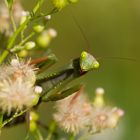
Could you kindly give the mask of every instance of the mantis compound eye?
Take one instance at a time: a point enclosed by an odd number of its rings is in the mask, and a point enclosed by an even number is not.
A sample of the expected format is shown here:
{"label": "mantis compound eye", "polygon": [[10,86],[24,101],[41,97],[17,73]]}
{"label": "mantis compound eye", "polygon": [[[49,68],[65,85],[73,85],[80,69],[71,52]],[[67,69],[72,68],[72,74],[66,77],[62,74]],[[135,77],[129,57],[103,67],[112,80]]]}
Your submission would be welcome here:
{"label": "mantis compound eye", "polygon": [[84,50],[81,54],[80,61],[80,66],[82,71],[89,71],[90,70],[99,68],[99,62],[90,54],[85,51]]}

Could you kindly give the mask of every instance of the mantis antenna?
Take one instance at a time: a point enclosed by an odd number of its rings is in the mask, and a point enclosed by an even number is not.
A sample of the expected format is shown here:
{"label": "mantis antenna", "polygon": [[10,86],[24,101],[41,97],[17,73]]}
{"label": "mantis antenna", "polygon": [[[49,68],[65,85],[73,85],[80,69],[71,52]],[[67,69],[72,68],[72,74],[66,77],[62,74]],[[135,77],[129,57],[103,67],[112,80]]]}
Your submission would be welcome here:
{"label": "mantis antenna", "polygon": [[74,22],[80,31],[83,38],[87,45],[87,50],[90,51],[91,46],[90,45],[86,35],[85,34],[82,28],[76,19],[74,15],[72,15]]}
{"label": "mantis antenna", "polygon": [[[81,33],[81,34],[87,45],[87,50],[90,51],[91,46],[90,45],[87,37],[84,32],[82,28],[76,19],[74,15],[72,15],[74,23],[75,23]],[[98,60],[103,59],[108,59],[121,60],[125,60],[130,61],[137,62],[139,61],[133,58],[122,57],[110,56],[104,56],[102,57],[95,58]]]}

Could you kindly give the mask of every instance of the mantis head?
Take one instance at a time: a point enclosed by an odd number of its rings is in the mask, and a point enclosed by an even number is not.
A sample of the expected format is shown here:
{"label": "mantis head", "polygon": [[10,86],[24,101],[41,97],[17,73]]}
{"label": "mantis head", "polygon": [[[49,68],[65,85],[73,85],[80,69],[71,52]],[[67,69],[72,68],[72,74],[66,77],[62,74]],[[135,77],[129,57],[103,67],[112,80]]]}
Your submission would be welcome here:
{"label": "mantis head", "polygon": [[80,64],[81,70],[85,72],[88,71],[92,70],[93,69],[98,69],[99,67],[99,62],[90,54],[85,51],[84,50],[81,54],[80,60]]}

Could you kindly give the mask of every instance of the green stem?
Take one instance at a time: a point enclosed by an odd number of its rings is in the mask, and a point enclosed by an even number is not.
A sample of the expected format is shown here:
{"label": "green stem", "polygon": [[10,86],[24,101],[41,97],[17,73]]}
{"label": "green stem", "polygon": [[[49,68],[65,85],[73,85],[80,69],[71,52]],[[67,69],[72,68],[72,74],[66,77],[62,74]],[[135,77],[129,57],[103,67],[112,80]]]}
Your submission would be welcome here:
{"label": "green stem", "polygon": [[75,140],[75,135],[72,133],[69,138],[69,140]]}
{"label": "green stem", "polygon": [[[31,38],[35,35],[35,32],[33,32],[31,33],[17,45],[10,50],[12,52],[16,52],[21,50],[25,48],[26,47],[21,45],[23,45]],[[17,48],[17,46],[18,46],[18,47]]]}
{"label": "green stem", "polygon": [[9,12],[10,18],[13,28],[14,31],[16,31],[16,25],[15,21],[13,17],[12,11],[10,10]]}
{"label": "green stem", "polygon": [[41,134],[39,130],[36,130],[35,135],[34,133],[34,137],[37,139],[35,140],[43,140],[43,136]]}
{"label": "green stem", "polygon": [[44,140],[51,140],[51,139],[56,128],[56,123],[54,122],[53,121],[51,125],[50,125],[48,137]]}
{"label": "green stem", "polygon": [[40,8],[44,1],[45,0],[39,0],[35,7],[34,6],[33,13],[35,14]]}
{"label": "green stem", "polygon": [[43,17],[48,16],[46,15],[51,15],[57,13],[59,10],[56,8],[52,9],[49,13],[42,13],[31,19],[33,20],[33,21],[41,19]]}
{"label": "green stem", "polygon": [[25,39],[24,38],[24,34],[26,27],[21,31],[21,40]]}
{"label": "green stem", "polygon": [[2,128],[7,124],[9,123],[16,118],[22,115],[29,110],[29,109],[29,108],[22,111],[19,113],[16,112],[11,118],[6,120],[2,123],[1,128]]}
{"label": "green stem", "polygon": [[29,140],[30,136],[29,137],[29,132],[28,132],[24,140]]}
{"label": "green stem", "polygon": [[21,46],[25,43],[31,38],[35,35],[35,32],[33,32],[28,35],[30,36],[28,36],[24,39],[20,42],[22,43],[19,43],[19,46]]}
{"label": "green stem", "polygon": [[5,4],[9,10],[9,15],[13,28],[14,31],[16,31],[16,25],[15,21],[13,17],[12,8],[12,6],[9,7],[8,4],[7,0],[4,0]]}
{"label": "green stem", "polygon": [[23,28],[24,30],[24,27],[28,24],[29,20],[30,19],[27,20],[20,26],[19,27],[14,33],[10,39],[8,45],[7,46],[7,50],[5,50],[0,57],[0,64],[3,62],[9,53],[10,52],[6,51],[12,48],[14,44],[17,37],[22,30]]}

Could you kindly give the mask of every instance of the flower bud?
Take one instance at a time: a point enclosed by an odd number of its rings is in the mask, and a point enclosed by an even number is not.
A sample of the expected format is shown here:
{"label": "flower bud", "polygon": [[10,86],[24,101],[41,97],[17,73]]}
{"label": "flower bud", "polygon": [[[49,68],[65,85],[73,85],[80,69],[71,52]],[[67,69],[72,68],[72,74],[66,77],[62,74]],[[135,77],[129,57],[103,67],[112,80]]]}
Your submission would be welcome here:
{"label": "flower bud", "polygon": [[22,16],[27,16],[25,17],[29,16],[29,12],[27,11],[22,11]]}
{"label": "flower bud", "polygon": [[49,36],[53,38],[57,36],[57,34],[56,30],[52,29],[54,28],[49,28],[51,29],[48,29],[48,34],[51,35]]}
{"label": "flower bud", "polygon": [[30,131],[33,132],[37,129],[37,125],[36,122],[32,121],[30,123]]}
{"label": "flower bud", "polygon": [[97,93],[95,94],[102,95],[104,94],[104,89],[99,87],[100,88],[97,88],[95,92]]}
{"label": "flower bud", "polygon": [[35,96],[31,105],[32,106],[36,105],[38,103],[39,99],[40,96],[37,94],[35,94]]}
{"label": "flower bud", "polygon": [[42,48],[46,48],[50,43],[51,39],[51,37],[46,34],[41,34],[41,35],[37,37],[37,41],[38,45]]}
{"label": "flower bud", "polygon": [[35,86],[35,90],[34,88],[35,92],[35,93],[40,94],[43,90],[41,86]]}
{"label": "flower bud", "polygon": [[44,30],[44,26],[42,25],[34,25],[33,29],[34,29],[35,32],[40,33]]}
{"label": "flower bud", "polygon": [[51,15],[47,15],[46,17],[45,15],[45,18],[47,21],[51,19]]}
{"label": "flower bud", "polygon": [[56,37],[57,33],[54,29],[50,29],[48,30],[43,32],[38,36],[37,41],[38,45],[43,48],[46,48],[50,43],[52,39],[52,38]]}
{"label": "flower bud", "polygon": [[65,7],[68,3],[68,1],[66,0],[52,0],[53,3],[55,7],[59,10],[60,10]]}
{"label": "flower bud", "polygon": [[98,107],[102,107],[104,104],[104,98],[103,97],[104,93],[104,89],[102,88],[97,88],[96,91],[96,95],[93,103],[94,105],[94,106]]}
{"label": "flower bud", "polygon": [[31,41],[29,42],[27,42],[24,47],[25,47],[26,50],[30,50],[36,46],[35,42]]}
{"label": "flower bud", "polygon": [[21,50],[18,54],[18,56],[23,58],[27,57],[28,53],[28,51],[26,50]]}
{"label": "flower bud", "polygon": [[36,112],[32,111],[30,113],[30,121],[37,121],[39,118],[39,116]]}

